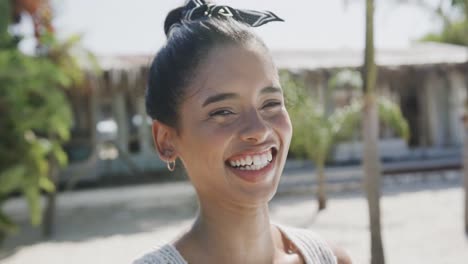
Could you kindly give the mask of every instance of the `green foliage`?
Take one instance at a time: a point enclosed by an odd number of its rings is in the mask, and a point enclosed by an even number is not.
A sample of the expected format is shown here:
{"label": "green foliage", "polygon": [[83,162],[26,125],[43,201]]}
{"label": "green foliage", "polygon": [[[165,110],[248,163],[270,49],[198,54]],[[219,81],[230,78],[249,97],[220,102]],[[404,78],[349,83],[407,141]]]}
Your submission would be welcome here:
{"label": "green foliage", "polygon": [[468,7],[468,0],[452,0],[451,3],[451,5],[455,8],[464,9]]}
{"label": "green foliage", "polygon": [[349,140],[355,133],[357,129],[357,125],[361,122],[362,100],[354,100],[348,105],[337,109],[333,112],[329,118],[329,121],[332,126],[332,132],[337,142],[342,141]]}
{"label": "green foliage", "polygon": [[[62,166],[67,165],[67,156],[62,147],[63,143],[69,139],[73,116],[64,90],[77,85],[85,78],[72,52],[80,41],[80,36],[74,36],[64,41],[59,41],[52,35],[44,36],[43,44],[47,49],[36,56],[29,56],[21,53],[15,45],[4,44],[12,39],[6,31],[4,16],[0,20],[0,147],[0,207],[12,192],[22,193],[28,203],[31,223],[38,226],[41,222],[42,214],[40,199],[42,191],[51,192],[55,191],[54,183],[49,178],[51,160],[55,161]],[[17,228],[9,217],[0,210],[0,234],[15,232]],[[2,6],[9,1],[0,0]]]}
{"label": "green foliage", "polygon": [[9,17],[11,13],[11,7],[9,1],[4,0],[0,0],[0,45],[5,45],[8,43],[11,37],[8,34],[8,28],[10,21],[9,22]]}
{"label": "green foliage", "polygon": [[440,15],[444,21],[444,24],[441,30],[437,32],[430,33],[421,38],[422,41],[428,41],[468,46],[468,0],[452,0],[451,3],[452,9],[456,11],[461,14],[461,17],[456,17],[454,18],[445,13],[440,10]]}
{"label": "green foliage", "polygon": [[[40,190],[54,191],[54,185],[49,178],[49,159],[54,158],[64,165],[66,164],[66,157],[60,145],[70,137],[69,130],[71,125],[72,115],[62,87],[71,83],[70,77],[59,68],[57,64],[46,57],[33,57],[27,56],[15,49],[0,50],[0,109],[2,113],[0,117],[0,137],[2,141],[0,145],[0,197],[4,199],[12,192],[21,192],[27,199],[29,205],[32,224],[38,225],[41,221]],[[0,226],[11,227],[11,223],[5,215],[2,216]],[[12,231],[12,227],[3,231]]]}
{"label": "green foliage", "polygon": [[324,162],[330,148],[332,139],[331,127],[324,114],[323,108],[309,96],[304,88],[297,80],[292,78],[289,74],[283,73],[281,77],[286,98],[288,111],[292,122],[294,132],[290,148],[292,152],[299,156],[309,158],[317,162]]}
{"label": "green foliage", "polygon": [[[343,141],[348,140],[358,132],[361,121],[361,116],[363,104],[362,97],[354,99],[349,105],[336,109],[328,115],[325,113],[323,103],[313,99],[304,88],[304,84],[299,81],[286,72],[281,72],[282,85],[285,92],[288,110],[293,126],[293,136],[290,149],[296,156],[303,157],[310,159],[318,166],[323,166],[334,144]],[[401,112],[398,105],[383,97],[378,98],[380,120],[391,127],[401,136],[406,139],[410,138],[408,125]],[[339,72],[335,75],[339,77],[340,81],[331,82],[337,84],[354,86],[363,83],[356,80],[360,76],[358,72],[347,70],[345,74]],[[349,77],[348,80],[354,80],[349,83],[343,81],[345,75]],[[336,89],[336,87],[332,87],[329,89]]]}
{"label": "green foliage", "polygon": [[334,90],[336,88],[344,87],[348,86],[356,90],[360,89],[362,86],[362,79],[359,74],[358,76],[355,71],[348,69],[338,71],[332,78],[331,77],[328,83],[328,86],[330,90]]}
{"label": "green foliage", "polygon": [[427,41],[444,43],[448,43],[458,45],[468,45],[468,27],[465,21],[458,21],[447,25],[440,31],[442,32],[428,34],[421,39],[423,41]]}
{"label": "green foliage", "polygon": [[377,101],[378,105],[379,117],[382,123],[389,125],[399,136],[408,141],[410,137],[410,133],[409,126],[405,119],[404,119],[403,115],[399,106],[387,98],[383,97],[378,97]]}

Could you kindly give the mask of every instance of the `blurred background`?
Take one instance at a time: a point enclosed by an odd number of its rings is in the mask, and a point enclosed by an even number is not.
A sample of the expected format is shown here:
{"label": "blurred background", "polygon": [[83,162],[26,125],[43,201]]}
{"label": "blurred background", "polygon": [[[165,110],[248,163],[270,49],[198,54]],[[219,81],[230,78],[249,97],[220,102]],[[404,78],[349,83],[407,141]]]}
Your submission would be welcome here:
{"label": "blurred background", "polygon": [[[366,148],[362,127],[366,102],[364,57],[366,44],[366,0],[229,1],[215,1],[237,8],[273,11],[286,21],[253,29],[267,44],[278,67],[294,127],[293,141],[278,192],[271,205],[273,219],[278,222],[311,229],[348,250],[356,263],[370,263],[372,255],[369,216],[374,213],[368,194],[371,188],[378,193],[383,249],[387,263],[465,263],[468,259],[468,178],[464,161],[468,156],[466,119],[468,79],[468,0],[375,0],[374,28],[376,73],[375,92],[378,114],[378,172],[376,185],[367,184],[363,166]],[[197,206],[195,194],[182,168],[170,174],[154,150],[150,128],[151,120],[145,113],[144,92],[149,65],[155,53],[165,42],[163,24],[166,14],[185,1],[115,0],[0,0],[0,263],[128,263],[150,249],[174,238],[192,222]]]}

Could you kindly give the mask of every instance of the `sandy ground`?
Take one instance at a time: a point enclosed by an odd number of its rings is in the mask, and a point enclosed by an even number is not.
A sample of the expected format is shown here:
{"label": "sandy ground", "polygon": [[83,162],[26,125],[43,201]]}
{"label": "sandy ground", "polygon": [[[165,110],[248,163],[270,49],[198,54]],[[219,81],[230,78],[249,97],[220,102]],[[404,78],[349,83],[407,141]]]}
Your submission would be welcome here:
{"label": "sandy ground", "polygon": [[[0,252],[0,263],[9,264],[40,263],[52,264],[75,263],[129,263],[135,258],[157,245],[170,240],[190,224],[197,209],[193,189],[185,183],[152,185],[74,192],[61,195],[58,202],[57,229],[53,238],[47,241],[41,240],[38,230],[28,227],[24,212],[25,208],[24,202],[20,200],[10,200],[5,209],[24,225],[21,233],[9,238]],[[381,202],[383,223],[383,235],[387,264],[417,263],[434,264],[468,264],[468,239],[463,230],[463,192],[459,175],[455,174],[449,180],[436,178],[425,181],[390,184],[385,185]],[[291,192],[275,197],[271,204],[271,212],[274,220],[281,223],[315,230],[326,238],[346,248],[357,263],[369,263],[369,240],[367,204],[361,191],[336,192],[331,195],[327,209],[319,214],[316,213],[316,203],[310,192],[295,193]]]}

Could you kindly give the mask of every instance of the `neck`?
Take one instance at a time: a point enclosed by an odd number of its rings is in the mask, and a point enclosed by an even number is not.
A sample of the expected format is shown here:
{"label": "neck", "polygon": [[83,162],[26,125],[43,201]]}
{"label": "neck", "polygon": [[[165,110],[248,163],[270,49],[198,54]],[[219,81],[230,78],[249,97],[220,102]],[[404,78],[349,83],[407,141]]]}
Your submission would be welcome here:
{"label": "neck", "polygon": [[194,243],[201,252],[208,252],[209,263],[273,263],[275,256],[276,248],[281,247],[278,242],[281,236],[277,230],[271,226],[269,215],[268,205],[266,204],[256,207],[252,207],[248,208],[235,206],[223,206],[219,204],[215,204],[205,205],[201,204],[199,213],[194,225],[187,235],[192,237]]}

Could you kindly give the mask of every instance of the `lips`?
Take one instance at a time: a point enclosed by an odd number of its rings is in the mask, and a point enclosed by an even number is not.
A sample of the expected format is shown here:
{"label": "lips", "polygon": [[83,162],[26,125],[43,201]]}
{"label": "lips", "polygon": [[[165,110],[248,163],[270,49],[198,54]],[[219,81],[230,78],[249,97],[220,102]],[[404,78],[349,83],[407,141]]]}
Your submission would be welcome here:
{"label": "lips", "polygon": [[249,154],[241,156],[238,156],[234,158],[228,160],[229,165],[234,168],[237,168],[243,170],[258,170],[266,166],[271,162],[273,158],[272,149],[270,149],[267,151],[262,153],[254,154]]}
{"label": "lips", "polygon": [[255,182],[259,181],[265,177],[261,177],[266,175],[269,170],[273,168],[273,164],[276,157],[277,151],[275,148],[270,148],[264,151],[246,153],[240,154],[230,158],[226,162],[226,166],[238,176],[243,179],[250,182]]}

